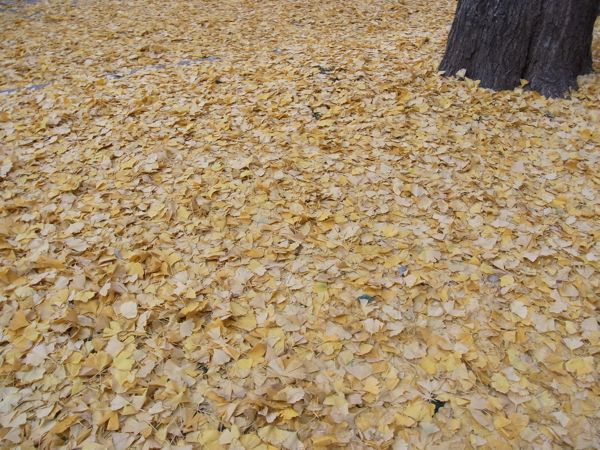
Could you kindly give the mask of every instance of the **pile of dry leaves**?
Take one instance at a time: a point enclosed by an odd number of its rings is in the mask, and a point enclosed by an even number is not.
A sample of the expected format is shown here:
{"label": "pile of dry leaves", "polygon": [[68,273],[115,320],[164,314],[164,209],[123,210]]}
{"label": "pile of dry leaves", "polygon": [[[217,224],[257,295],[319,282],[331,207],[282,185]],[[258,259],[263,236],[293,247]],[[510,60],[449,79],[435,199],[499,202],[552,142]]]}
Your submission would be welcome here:
{"label": "pile of dry leaves", "polygon": [[[0,13],[0,447],[110,449],[115,448],[293,449],[357,448],[432,449],[591,448],[600,446],[599,324],[597,311],[600,294],[600,77],[588,75],[570,100],[548,100],[530,91],[490,92],[471,82],[440,78],[437,70],[456,2],[451,0],[265,1],[49,0],[36,4],[12,4]],[[599,69],[600,29],[597,25],[594,58]]]}

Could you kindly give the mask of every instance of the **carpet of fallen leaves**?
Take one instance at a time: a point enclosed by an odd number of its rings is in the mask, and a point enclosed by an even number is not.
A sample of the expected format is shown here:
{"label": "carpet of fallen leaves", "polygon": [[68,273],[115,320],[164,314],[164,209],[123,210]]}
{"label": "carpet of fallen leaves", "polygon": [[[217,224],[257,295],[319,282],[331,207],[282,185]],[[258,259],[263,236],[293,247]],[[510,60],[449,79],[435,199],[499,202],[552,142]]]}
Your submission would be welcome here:
{"label": "carpet of fallen leaves", "polygon": [[[600,294],[600,78],[594,75],[580,78],[581,89],[568,100],[548,100],[525,90],[496,93],[478,88],[474,81],[441,78],[437,71],[455,2],[422,0],[292,1],[70,0],[8,5],[0,15],[0,447],[110,449],[115,448],[292,449],[359,448],[429,449],[600,448],[599,324],[597,311]],[[594,58],[600,70],[600,23],[596,28]]]}

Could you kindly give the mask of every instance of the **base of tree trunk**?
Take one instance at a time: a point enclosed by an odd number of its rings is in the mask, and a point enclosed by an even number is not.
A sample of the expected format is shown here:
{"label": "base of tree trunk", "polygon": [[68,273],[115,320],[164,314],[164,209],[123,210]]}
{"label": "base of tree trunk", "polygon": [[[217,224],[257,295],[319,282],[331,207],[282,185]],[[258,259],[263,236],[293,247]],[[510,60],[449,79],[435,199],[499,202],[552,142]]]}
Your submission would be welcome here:
{"label": "base of tree trunk", "polygon": [[577,76],[592,72],[591,44],[595,19],[598,11],[600,0],[459,0],[445,55],[439,68],[447,75],[453,75],[465,68],[467,77],[480,80],[480,86],[496,90],[511,89],[520,85],[521,78],[529,81],[528,88],[550,97],[564,97],[571,89],[577,89]]}

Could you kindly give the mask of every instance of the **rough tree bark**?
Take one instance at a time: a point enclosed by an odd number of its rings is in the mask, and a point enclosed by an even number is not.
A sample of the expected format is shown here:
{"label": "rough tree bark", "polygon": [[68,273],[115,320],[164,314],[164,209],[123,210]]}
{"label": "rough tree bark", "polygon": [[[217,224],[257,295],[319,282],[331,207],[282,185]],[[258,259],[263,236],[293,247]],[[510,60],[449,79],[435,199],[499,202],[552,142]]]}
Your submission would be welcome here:
{"label": "rough tree bark", "polygon": [[459,0],[454,21],[449,36],[446,52],[439,68],[448,75],[453,75],[464,68],[469,78],[481,80],[480,86],[496,90],[511,89],[519,85],[522,78],[529,81],[528,88],[538,91],[547,97],[563,97],[572,89],[577,89],[577,76],[592,72],[591,46],[594,24],[600,5],[600,0]]}

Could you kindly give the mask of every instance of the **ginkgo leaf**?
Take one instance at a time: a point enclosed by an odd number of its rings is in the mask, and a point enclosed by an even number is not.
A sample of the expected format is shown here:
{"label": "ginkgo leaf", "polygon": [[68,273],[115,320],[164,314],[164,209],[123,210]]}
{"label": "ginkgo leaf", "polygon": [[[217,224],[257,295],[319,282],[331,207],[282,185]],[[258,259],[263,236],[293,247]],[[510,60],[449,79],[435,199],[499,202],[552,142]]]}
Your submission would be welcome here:
{"label": "ginkgo leaf", "polygon": [[122,303],[119,308],[119,311],[122,316],[128,319],[133,319],[137,317],[138,312],[138,308],[136,302],[132,301],[129,301]]}

